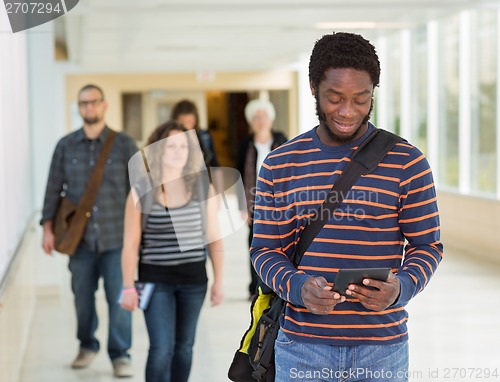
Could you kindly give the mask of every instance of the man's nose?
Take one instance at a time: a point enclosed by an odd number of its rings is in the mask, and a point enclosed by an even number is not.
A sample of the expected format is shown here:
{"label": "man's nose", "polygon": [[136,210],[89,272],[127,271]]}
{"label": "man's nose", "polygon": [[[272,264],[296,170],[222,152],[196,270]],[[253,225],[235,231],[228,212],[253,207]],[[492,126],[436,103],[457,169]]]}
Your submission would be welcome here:
{"label": "man's nose", "polygon": [[350,102],[343,102],[340,107],[339,110],[339,114],[340,116],[348,118],[354,115],[354,109],[351,104]]}

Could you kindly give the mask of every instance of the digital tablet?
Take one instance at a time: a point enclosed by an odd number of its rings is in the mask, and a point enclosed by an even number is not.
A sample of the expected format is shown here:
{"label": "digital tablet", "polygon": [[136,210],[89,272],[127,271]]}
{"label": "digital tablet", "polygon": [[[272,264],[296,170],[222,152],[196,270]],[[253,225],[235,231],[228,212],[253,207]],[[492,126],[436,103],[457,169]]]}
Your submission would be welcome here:
{"label": "digital tablet", "polygon": [[333,286],[333,290],[349,298],[353,298],[350,296],[344,294],[350,284],[356,284],[363,285],[362,283],[363,279],[368,278],[377,280],[386,281],[392,268],[358,268],[356,269],[340,269],[337,274]]}

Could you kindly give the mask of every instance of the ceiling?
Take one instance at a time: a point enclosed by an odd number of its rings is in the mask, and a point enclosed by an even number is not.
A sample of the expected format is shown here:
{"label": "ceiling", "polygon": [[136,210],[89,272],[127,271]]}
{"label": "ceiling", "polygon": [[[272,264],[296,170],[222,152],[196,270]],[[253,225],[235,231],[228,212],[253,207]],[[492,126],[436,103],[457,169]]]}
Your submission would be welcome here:
{"label": "ceiling", "polygon": [[[58,19],[57,35],[66,46],[70,61],[78,65],[83,71],[96,72],[148,71],[185,72],[199,72],[272,70],[289,67],[302,58],[308,57],[315,41],[321,36],[334,30],[345,30],[360,33],[370,39],[399,29],[421,25],[427,20],[439,19],[456,13],[461,10],[479,7],[499,7],[500,0],[384,0],[380,1],[366,0],[190,0],[80,0],[79,4],[63,18]],[[323,29],[318,28],[318,23],[338,23]]]}

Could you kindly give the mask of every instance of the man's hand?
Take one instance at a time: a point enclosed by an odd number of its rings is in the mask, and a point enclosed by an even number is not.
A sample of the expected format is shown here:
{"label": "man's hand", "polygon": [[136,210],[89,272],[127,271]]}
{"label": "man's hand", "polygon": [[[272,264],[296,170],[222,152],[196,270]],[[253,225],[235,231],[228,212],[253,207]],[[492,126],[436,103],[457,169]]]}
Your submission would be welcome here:
{"label": "man's hand", "polygon": [[329,285],[324,277],[309,277],[303,285],[301,291],[301,297],[306,308],[312,313],[321,315],[325,315],[330,313],[338,303],[344,302],[346,298],[337,292],[332,291],[332,287]]}
{"label": "man's hand", "polygon": [[[350,284],[346,293],[349,296],[359,299],[360,303],[368,309],[375,311],[382,311],[394,303],[398,297],[400,292],[400,281],[394,274],[390,273],[387,281],[383,281],[365,278],[363,281],[364,286],[359,285],[354,284]],[[377,289],[366,288],[365,286],[373,287]]]}
{"label": "man's hand", "polygon": [[43,225],[43,232],[42,247],[45,253],[52,256],[52,252],[55,248],[55,239],[52,227],[52,221],[46,221]]}

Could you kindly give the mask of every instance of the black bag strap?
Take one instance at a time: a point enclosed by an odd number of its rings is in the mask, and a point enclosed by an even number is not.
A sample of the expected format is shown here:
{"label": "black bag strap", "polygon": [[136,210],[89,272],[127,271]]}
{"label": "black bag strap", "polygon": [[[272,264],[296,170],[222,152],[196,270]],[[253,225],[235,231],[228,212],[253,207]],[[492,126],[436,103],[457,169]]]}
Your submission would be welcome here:
{"label": "black bag strap", "polygon": [[339,206],[346,195],[362,174],[367,174],[373,172],[381,161],[389,151],[393,147],[403,139],[399,136],[385,130],[376,128],[358,147],[352,155],[348,164],[332,187],[326,199],[313,216],[311,216],[299,239],[296,250],[292,259],[294,266],[298,266],[303,255],[314,239]]}

